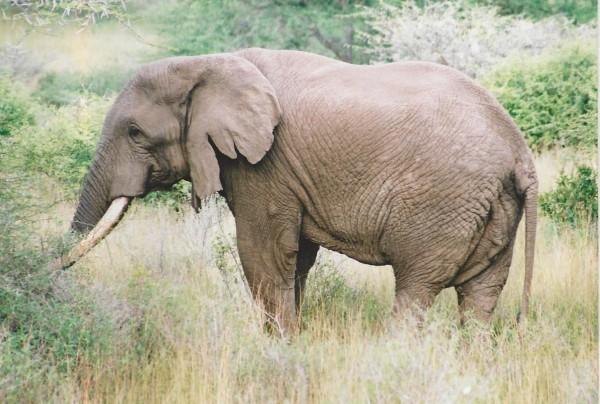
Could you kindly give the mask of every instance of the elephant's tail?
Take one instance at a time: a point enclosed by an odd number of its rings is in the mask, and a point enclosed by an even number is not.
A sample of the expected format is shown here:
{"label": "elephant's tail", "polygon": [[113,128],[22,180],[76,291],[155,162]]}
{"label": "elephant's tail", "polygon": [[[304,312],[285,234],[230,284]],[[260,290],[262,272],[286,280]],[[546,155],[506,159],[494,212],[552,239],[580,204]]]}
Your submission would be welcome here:
{"label": "elephant's tail", "polygon": [[535,250],[535,245],[537,225],[537,213],[538,185],[535,176],[535,171],[532,176],[528,177],[531,181],[525,190],[524,206],[525,218],[525,273],[522,299],[518,317],[519,322],[527,316],[531,289]]}

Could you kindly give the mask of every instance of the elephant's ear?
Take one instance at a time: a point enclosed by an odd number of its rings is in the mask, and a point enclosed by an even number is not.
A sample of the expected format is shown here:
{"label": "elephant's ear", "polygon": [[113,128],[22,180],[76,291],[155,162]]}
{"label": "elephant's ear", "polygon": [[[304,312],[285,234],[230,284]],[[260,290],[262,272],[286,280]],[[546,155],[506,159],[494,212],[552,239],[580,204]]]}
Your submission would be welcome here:
{"label": "elephant's ear", "polygon": [[273,132],[280,119],[281,110],[273,87],[256,66],[241,57],[230,55],[215,55],[188,59],[176,68],[183,77],[188,77],[193,83],[187,96],[186,125],[184,137],[193,188],[196,198],[202,199],[222,189],[219,174],[219,168],[215,153],[209,141],[225,155],[233,159],[238,157],[238,152],[252,164],[259,162],[270,148],[273,142]]}

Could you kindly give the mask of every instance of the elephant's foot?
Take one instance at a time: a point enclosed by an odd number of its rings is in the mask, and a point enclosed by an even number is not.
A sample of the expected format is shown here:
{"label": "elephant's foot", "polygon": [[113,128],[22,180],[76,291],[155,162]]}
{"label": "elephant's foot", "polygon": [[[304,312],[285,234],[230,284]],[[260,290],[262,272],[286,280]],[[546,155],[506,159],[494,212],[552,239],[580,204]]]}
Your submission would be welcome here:
{"label": "elephant's foot", "polygon": [[297,314],[296,315],[295,294],[294,287],[282,288],[278,287],[264,288],[257,290],[251,287],[254,296],[264,316],[265,328],[271,335],[288,340],[292,338],[298,334],[300,327]]}
{"label": "elephant's foot", "polygon": [[297,334],[299,327],[296,314],[294,292],[294,288],[280,288],[275,287],[271,288],[265,288],[255,293],[255,296],[262,310],[265,317],[267,330],[272,334],[281,338],[288,339]]}
{"label": "elephant's foot", "polygon": [[491,320],[493,312],[498,297],[488,296],[484,297],[482,296],[477,297],[460,293],[457,287],[457,291],[459,303],[459,308],[460,324],[464,325],[468,322],[475,321],[484,324],[488,324]]}
{"label": "elephant's foot", "polygon": [[428,308],[432,305],[437,294],[434,290],[423,288],[410,287],[400,288],[397,287],[396,296],[393,308],[393,313],[396,318],[403,319],[409,317],[413,317],[417,322],[421,326],[425,319],[425,315]]}

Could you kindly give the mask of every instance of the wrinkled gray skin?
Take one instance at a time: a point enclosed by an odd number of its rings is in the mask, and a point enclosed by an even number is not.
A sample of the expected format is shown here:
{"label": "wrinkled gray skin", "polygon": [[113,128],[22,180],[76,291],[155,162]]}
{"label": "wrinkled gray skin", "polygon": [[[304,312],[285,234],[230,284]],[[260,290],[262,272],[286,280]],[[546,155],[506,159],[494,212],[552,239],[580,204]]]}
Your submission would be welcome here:
{"label": "wrinkled gray skin", "polygon": [[466,76],[442,65],[414,62],[360,67],[304,52],[248,49],[236,53],[166,59],[143,67],[123,91],[108,114],[92,166],[86,178],[72,228],[84,233],[95,225],[113,199],[120,196],[138,197],[156,189],[165,189],[183,178],[192,182],[195,202],[220,191],[235,217],[240,258],[251,290],[286,330],[294,329],[307,274],[321,245],[373,266],[391,264],[396,276],[397,311],[415,303],[426,308],[443,288],[455,286],[462,315],[469,312],[481,319],[488,320],[508,276],[517,226],[525,209],[528,213],[526,264],[529,269],[526,284],[530,284],[535,234],[537,181],[531,155],[516,125],[491,95]]}

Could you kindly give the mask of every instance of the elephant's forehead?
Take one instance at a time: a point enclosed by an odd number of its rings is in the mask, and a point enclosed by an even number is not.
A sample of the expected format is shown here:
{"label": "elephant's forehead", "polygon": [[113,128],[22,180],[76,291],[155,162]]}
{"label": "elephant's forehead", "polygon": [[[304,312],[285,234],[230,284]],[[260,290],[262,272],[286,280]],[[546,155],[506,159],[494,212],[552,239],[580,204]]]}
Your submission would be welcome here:
{"label": "elephant's forehead", "polygon": [[132,80],[129,87],[130,91],[136,93],[140,93],[148,98],[158,102],[166,102],[168,103],[176,101],[181,95],[185,93],[187,83],[176,75],[172,74],[167,63],[161,63],[159,64],[145,67],[140,70]]}
{"label": "elephant's forehead", "polygon": [[167,127],[176,124],[178,120],[172,105],[163,102],[159,102],[146,96],[138,91],[129,94],[115,103],[109,115],[109,120],[113,126],[119,126],[134,123],[142,127],[143,129]]}
{"label": "elephant's forehead", "polygon": [[147,100],[145,102],[141,102],[135,105],[131,112],[131,119],[146,129],[155,128],[161,128],[171,126],[177,123],[177,120],[173,113],[171,105],[162,103],[160,104]]}

